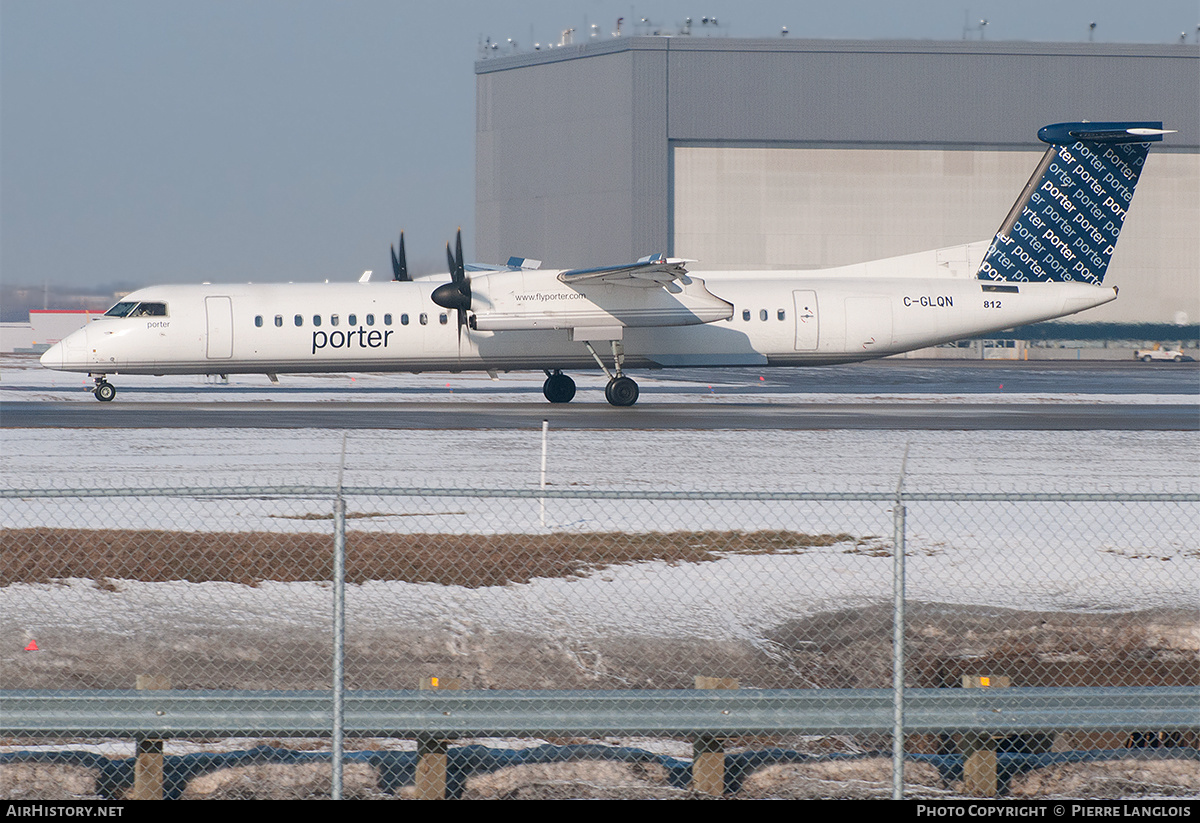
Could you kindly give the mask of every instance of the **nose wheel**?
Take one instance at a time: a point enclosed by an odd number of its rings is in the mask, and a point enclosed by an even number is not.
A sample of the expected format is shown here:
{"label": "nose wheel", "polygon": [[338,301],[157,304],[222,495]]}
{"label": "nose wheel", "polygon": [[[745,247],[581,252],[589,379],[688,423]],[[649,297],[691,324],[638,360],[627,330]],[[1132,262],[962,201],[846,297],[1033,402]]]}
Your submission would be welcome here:
{"label": "nose wheel", "polygon": [[111,402],[116,396],[116,388],[101,377],[96,379],[96,384],[93,393],[97,400],[104,402]]}

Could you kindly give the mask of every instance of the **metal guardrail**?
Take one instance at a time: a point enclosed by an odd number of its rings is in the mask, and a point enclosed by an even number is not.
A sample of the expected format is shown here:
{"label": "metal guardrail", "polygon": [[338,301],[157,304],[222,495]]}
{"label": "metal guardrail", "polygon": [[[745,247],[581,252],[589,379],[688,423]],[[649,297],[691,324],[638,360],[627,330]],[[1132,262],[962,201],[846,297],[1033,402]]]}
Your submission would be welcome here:
{"label": "metal guardrail", "polygon": [[[894,693],[889,689],[802,689],[798,690],[458,691],[348,691],[345,700],[345,735],[452,739],[457,737],[655,735],[855,734],[892,731]],[[329,737],[333,703],[330,691],[112,691],[0,691],[0,734],[30,737],[149,737],[228,736]],[[904,724],[906,733],[981,732],[1003,734],[1060,731],[1200,731],[1200,686],[1180,687],[947,689],[909,689],[905,691]]]}
{"label": "metal guardrail", "polygon": [[[896,491],[854,492],[818,491],[759,492],[751,491],[716,491],[533,489],[434,488],[379,486],[335,486],[282,485],[278,486],[129,487],[104,489],[90,488],[0,488],[0,499],[153,497],[158,498],[284,497],[315,498],[356,497],[360,496],[537,499],[700,501],[738,500],[743,501],[873,501],[894,502],[898,496]],[[1200,492],[985,492],[951,491],[945,492],[911,491],[904,489],[899,496],[906,502],[1136,502],[1200,502]]]}

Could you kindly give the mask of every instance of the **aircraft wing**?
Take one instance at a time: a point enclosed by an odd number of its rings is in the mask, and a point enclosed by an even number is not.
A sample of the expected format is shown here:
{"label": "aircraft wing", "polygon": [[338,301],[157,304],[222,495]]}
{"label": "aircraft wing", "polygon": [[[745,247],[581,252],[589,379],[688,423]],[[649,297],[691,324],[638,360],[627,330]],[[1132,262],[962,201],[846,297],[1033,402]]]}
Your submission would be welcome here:
{"label": "aircraft wing", "polygon": [[581,269],[565,270],[558,275],[558,281],[568,284],[592,283],[597,282],[646,288],[660,286],[681,279],[687,274],[685,264],[694,261],[674,258],[667,258],[661,254],[646,256],[631,264]]}

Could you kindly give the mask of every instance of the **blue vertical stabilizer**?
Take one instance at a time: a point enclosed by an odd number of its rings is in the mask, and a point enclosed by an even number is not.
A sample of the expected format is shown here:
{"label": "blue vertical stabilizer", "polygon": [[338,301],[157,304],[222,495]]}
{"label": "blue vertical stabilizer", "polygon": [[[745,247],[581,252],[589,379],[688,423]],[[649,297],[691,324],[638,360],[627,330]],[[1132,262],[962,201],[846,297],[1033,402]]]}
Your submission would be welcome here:
{"label": "blue vertical stabilizer", "polygon": [[1038,138],[1051,145],[995,237],[979,268],[978,279],[1029,282],[1081,282],[1101,286],[1151,143],[1162,140],[1162,122],[1123,122],[1119,123],[1062,123],[1039,129]]}

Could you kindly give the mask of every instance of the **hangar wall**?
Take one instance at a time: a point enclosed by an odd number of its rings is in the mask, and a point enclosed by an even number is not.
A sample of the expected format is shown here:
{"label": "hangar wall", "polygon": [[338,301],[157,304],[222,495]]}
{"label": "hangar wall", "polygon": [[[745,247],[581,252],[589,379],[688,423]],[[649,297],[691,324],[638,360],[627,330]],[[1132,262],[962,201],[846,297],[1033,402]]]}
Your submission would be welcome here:
{"label": "hangar wall", "polygon": [[[674,147],[674,166],[672,254],[697,261],[691,270],[830,267],[991,238],[1042,156],[1042,151],[970,151],[935,149],[845,149]],[[1196,322],[1200,317],[1200,155],[1152,152],[1140,181],[1105,283],[1120,288],[1119,300],[1075,318],[1092,322]]]}
{"label": "hangar wall", "polygon": [[1098,322],[1173,322],[1181,311],[1194,323],[1200,316],[1200,51],[1196,46],[933,42],[748,40],[634,37],[482,61],[477,64],[477,259],[495,261],[516,253],[564,266],[623,262],[657,250],[699,260],[693,268],[817,268],[988,238],[993,234],[1044,150],[1035,131],[1047,123],[1079,119],[1160,119],[1180,132],[1154,148],[1106,281],[1122,287],[1121,299],[1079,319]]}

